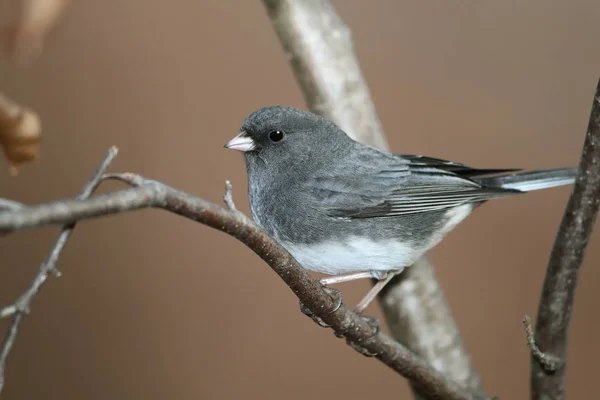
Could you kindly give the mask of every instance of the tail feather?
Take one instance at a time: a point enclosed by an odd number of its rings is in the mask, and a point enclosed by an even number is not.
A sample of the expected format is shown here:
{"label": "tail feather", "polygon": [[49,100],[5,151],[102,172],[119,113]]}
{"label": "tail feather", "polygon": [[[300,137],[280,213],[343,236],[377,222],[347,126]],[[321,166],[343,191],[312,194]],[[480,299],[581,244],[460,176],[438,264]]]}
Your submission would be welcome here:
{"label": "tail feather", "polygon": [[573,184],[578,173],[578,168],[561,168],[557,169],[551,169],[528,172],[484,178],[473,179],[477,182],[488,188],[497,188],[513,190],[517,190],[522,192],[526,192],[566,185]]}

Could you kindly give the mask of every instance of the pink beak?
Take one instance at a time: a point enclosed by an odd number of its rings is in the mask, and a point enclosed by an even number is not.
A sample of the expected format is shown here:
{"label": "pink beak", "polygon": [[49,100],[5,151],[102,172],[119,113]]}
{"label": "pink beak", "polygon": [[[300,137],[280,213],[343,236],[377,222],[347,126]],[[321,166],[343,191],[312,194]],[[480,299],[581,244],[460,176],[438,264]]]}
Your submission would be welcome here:
{"label": "pink beak", "polygon": [[246,152],[255,149],[255,144],[252,138],[248,136],[246,132],[242,131],[239,135],[230,140],[227,144],[224,145],[225,148],[230,149]]}

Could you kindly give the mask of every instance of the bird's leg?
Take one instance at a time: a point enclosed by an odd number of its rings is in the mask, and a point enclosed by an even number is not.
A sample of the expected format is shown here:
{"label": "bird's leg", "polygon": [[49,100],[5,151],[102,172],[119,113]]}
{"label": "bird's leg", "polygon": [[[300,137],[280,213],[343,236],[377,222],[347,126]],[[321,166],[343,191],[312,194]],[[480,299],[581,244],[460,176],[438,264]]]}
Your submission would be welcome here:
{"label": "bird's leg", "polygon": [[379,293],[392,279],[397,273],[390,272],[376,283],[367,294],[359,303],[356,307],[355,310],[356,313],[361,314],[367,307],[376,297]]}
{"label": "bird's leg", "polygon": [[[379,280],[367,294],[359,303],[355,309],[355,312],[359,314],[373,329],[372,337],[378,334],[380,329],[379,321],[375,318],[362,316],[362,313],[379,293],[399,272],[388,272],[383,278]],[[376,353],[372,353],[358,344],[352,342],[348,340],[347,341],[353,348],[366,357],[373,357],[379,355]]]}
{"label": "bird's leg", "polygon": [[[335,284],[360,279],[369,278],[373,275],[369,272],[359,272],[343,275],[339,275],[321,279],[320,282],[323,286],[325,291],[327,291],[336,301],[334,308],[330,311],[331,313],[337,311],[341,307],[342,301],[342,294],[337,290],[327,287],[327,285]],[[308,316],[321,327],[330,327],[322,319],[316,316],[313,312],[300,302],[301,312]]]}
{"label": "bird's leg", "polygon": [[[337,290],[327,287],[328,285],[346,282],[360,279],[373,278],[372,272],[367,271],[341,275],[339,275],[321,279],[320,282],[328,293],[336,300],[336,304],[330,312],[335,312],[341,307],[342,301],[342,294]],[[360,315],[378,294],[397,273],[388,272],[377,283],[358,304],[355,311]],[[326,328],[330,326],[317,316],[310,310],[304,304],[300,303],[302,313],[308,316],[319,325]],[[375,331],[374,335],[378,333],[379,329],[379,322],[373,318],[364,317],[369,324],[373,326]]]}
{"label": "bird's leg", "polygon": [[365,272],[361,272],[342,275],[339,275],[321,279],[320,283],[325,286],[340,283],[347,282],[360,279],[371,278],[373,273],[367,271]]}
{"label": "bird's leg", "polygon": [[[335,289],[327,287],[328,285],[352,281],[355,280],[368,278],[372,277],[371,272],[357,272],[359,273],[354,273],[342,275],[339,275],[321,279],[320,282],[323,286],[323,289],[326,291],[335,299],[336,303],[334,307],[330,312],[331,313],[335,312],[341,307],[342,303],[342,297],[341,292]],[[307,311],[306,307],[304,311]]]}

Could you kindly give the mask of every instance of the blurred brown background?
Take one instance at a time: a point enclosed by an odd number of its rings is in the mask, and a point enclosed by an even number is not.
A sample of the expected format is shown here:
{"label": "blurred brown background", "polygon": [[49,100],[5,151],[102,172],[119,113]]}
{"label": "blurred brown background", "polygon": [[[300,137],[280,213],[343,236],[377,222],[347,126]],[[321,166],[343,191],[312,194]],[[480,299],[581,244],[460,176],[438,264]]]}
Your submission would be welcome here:
{"label": "blurred brown background", "polygon": [[[59,263],[64,277],[50,279],[33,305],[32,316],[26,319],[7,367],[6,399],[258,398],[263,399],[408,398],[408,384],[376,360],[364,358],[301,314],[295,297],[251,251],[224,234],[161,211],[147,210],[80,224]],[[245,172],[241,155],[221,148],[233,136],[246,113],[268,104],[305,105],[260,1],[211,1],[191,2],[82,0],[73,2],[37,63],[21,69],[4,60],[0,63],[0,90],[41,113],[44,131],[41,158],[12,179],[7,168],[0,168],[0,196],[32,204],[75,195],[95,169],[111,144],[121,149],[112,171],[134,171],[219,203],[226,178],[233,182],[236,204],[248,213]],[[600,68],[600,3],[589,1],[468,2],[460,1],[337,1],[333,2],[353,32],[357,53],[393,150],[447,158],[477,166],[539,168],[576,165]],[[479,209],[432,252],[432,258],[476,368],[481,372],[487,392],[505,399],[528,399],[529,357],[521,322],[524,313],[534,316],[549,253],[570,189],[560,188],[490,203]],[[598,306],[600,239],[596,234],[589,246],[576,299],[569,352],[568,389],[573,399],[590,398],[600,356]],[[0,240],[0,304],[8,304],[25,288],[54,241],[58,227],[16,233]],[[370,286],[367,281],[342,286],[347,303],[355,303]],[[380,316],[376,305],[367,314]],[[110,183],[103,190],[120,187]]]}

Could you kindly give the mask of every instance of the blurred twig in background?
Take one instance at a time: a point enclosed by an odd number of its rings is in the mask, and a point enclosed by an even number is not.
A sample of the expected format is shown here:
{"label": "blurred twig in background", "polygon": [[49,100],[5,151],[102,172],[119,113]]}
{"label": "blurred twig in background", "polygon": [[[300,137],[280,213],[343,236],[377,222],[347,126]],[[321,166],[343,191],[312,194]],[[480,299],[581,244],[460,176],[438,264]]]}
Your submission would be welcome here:
{"label": "blurred twig in background", "polygon": [[70,0],[19,0],[19,16],[8,27],[4,29],[6,35],[5,40],[6,51],[12,58],[16,62],[20,64],[29,63],[35,60],[42,52],[45,41],[50,33],[57,23],[69,4]]}
{"label": "blurred twig in background", "polygon": [[[0,38],[9,57],[17,64],[27,64],[35,61],[42,51],[44,43],[66,9],[71,0],[19,0],[15,3],[18,7],[18,16],[6,27],[2,27]],[[12,175],[16,175],[18,166],[36,159],[39,151],[39,145],[41,134],[41,124],[40,119],[36,112],[29,108],[20,105],[0,92],[0,144],[10,165]]]}
{"label": "blurred twig in background", "polygon": [[41,134],[41,123],[39,117],[33,110],[19,105],[1,93],[0,94],[0,144],[11,167],[11,174],[17,175],[17,167],[22,164],[36,159],[39,149],[39,145]]}

